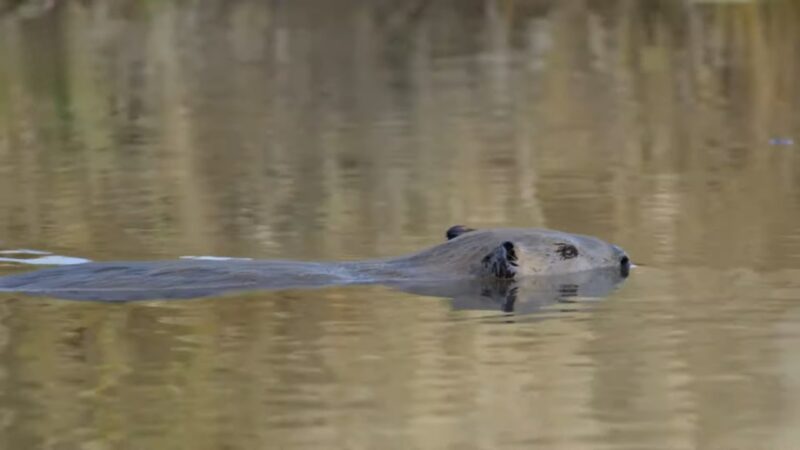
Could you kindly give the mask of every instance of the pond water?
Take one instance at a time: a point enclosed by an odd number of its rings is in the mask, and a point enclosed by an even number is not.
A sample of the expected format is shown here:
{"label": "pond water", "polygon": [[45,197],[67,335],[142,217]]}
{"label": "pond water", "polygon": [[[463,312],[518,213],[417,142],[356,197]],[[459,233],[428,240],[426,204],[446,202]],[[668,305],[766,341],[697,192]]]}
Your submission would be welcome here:
{"label": "pond water", "polygon": [[[790,1],[431,1],[262,1],[150,2],[132,0],[47,2],[0,0],[0,249],[11,256],[126,260],[172,259],[187,256],[337,260],[399,255],[441,242],[450,225],[544,227],[596,236],[624,247],[638,265],[626,282],[603,300],[556,304],[529,315],[466,307],[448,299],[418,296],[378,286],[253,293],[192,300],[108,304],[0,293],[0,447],[17,449],[490,448],[790,449],[800,442],[800,238],[800,26],[800,5]],[[0,261],[0,275],[41,267]]]}

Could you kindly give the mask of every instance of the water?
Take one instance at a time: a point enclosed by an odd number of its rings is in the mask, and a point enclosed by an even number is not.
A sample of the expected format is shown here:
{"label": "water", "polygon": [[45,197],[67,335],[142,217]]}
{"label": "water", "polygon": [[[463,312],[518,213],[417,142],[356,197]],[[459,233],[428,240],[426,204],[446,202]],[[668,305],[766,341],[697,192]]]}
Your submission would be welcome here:
{"label": "water", "polygon": [[[795,142],[799,134],[800,7],[790,1],[752,2],[486,2],[233,1],[183,2],[103,1],[18,2],[0,0],[0,248],[95,260],[160,259],[199,256],[336,260],[399,255],[439,242],[448,226],[538,226],[594,235],[624,247],[639,265],[621,288],[602,301],[559,304],[530,315],[466,309],[447,299],[417,296],[375,286],[249,294],[199,300],[108,305],[5,294],[0,295],[0,447],[64,449],[172,448],[636,448],[667,449],[798,448],[800,402],[800,160]],[[3,274],[37,267],[0,261]]]}

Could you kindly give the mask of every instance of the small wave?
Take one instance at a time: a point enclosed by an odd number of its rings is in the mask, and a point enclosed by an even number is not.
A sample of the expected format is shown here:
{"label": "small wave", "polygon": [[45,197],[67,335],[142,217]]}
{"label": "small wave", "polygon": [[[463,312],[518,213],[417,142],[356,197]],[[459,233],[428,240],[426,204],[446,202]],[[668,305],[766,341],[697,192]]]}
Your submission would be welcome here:
{"label": "small wave", "polygon": [[180,259],[203,260],[220,261],[237,260],[248,261],[253,259],[251,258],[230,257],[210,256],[181,256]]}
{"label": "small wave", "polygon": [[38,255],[52,255],[51,252],[35,250],[31,249],[17,249],[15,250],[0,250],[0,254],[11,254],[18,255],[16,254]]}
{"label": "small wave", "polygon": [[[22,258],[0,257],[0,262],[5,262],[32,265],[70,265],[89,263],[92,260],[81,258],[49,254],[45,253],[21,253],[24,254],[42,254],[47,256],[43,256],[31,258]],[[2,254],[20,254],[20,252],[14,251],[3,251]]]}
{"label": "small wave", "polygon": [[785,137],[777,137],[769,139],[769,144],[775,146],[790,146],[794,144],[794,139]]}

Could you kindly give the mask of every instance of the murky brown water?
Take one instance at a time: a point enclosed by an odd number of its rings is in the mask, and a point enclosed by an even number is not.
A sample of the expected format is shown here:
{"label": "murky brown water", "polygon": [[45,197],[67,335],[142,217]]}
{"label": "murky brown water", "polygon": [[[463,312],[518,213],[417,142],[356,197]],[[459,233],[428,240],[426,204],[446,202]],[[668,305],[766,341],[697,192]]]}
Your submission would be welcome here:
{"label": "murky brown water", "polygon": [[[175,258],[187,254],[303,259],[344,259],[397,255],[442,241],[447,226],[540,226],[594,235],[623,246],[641,266],[620,289],[601,302],[566,304],[530,316],[461,309],[446,299],[417,297],[374,286],[266,293],[200,300],[112,305],[1,294],[0,298],[0,447],[9,449],[506,448],[790,449],[800,447],[800,143],[773,145],[769,140],[800,138],[800,6],[792,2],[476,1],[272,1],[143,2],[129,1],[0,2],[0,146],[0,245],[4,250],[28,248],[100,260]],[[2,273],[20,270],[6,263]]]}

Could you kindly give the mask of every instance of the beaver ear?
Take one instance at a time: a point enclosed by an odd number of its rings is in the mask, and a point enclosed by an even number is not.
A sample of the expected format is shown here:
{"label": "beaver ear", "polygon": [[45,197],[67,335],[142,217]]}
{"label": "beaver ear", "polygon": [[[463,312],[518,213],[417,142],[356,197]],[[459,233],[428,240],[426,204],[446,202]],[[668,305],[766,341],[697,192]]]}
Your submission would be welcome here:
{"label": "beaver ear", "polygon": [[476,230],[460,225],[456,225],[449,228],[446,232],[446,236],[449,241],[461,235]]}
{"label": "beaver ear", "polygon": [[485,270],[491,275],[501,279],[511,279],[516,275],[518,264],[518,257],[513,243],[507,240],[494,249],[482,259],[482,264]]}

